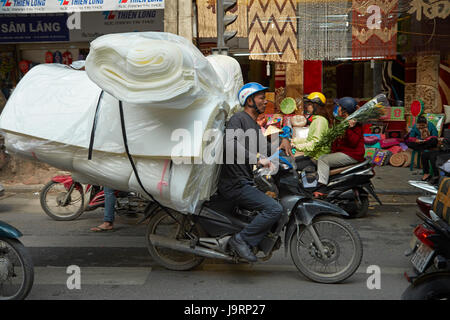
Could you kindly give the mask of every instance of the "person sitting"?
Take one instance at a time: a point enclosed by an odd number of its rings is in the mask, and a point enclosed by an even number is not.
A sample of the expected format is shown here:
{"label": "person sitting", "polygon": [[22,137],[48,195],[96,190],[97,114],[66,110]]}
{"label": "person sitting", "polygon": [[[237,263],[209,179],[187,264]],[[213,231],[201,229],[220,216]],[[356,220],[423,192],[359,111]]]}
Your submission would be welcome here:
{"label": "person sitting", "polygon": [[[267,102],[265,98],[265,92],[268,88],[258,83],[252,82],[244,85],[238,92],[239,101],[244,110],[233,115],[227,123],[224,138],[224,163],[221,170],[218,188],[219,193],[227,200],[235,202],[239,207],[251,210],[256,210],[258,213],[253,220],[240,231],[234,234],[229,241],[230,246],[240,257],[254,263],[258,259],[250,247],[257,247],[271,228],[281,217],[283,210],[282,206],[275,200],[256,188],[254,183],[252,165],[257,164],[269,168],[274,166],[268,157],[271,149],[259,126],[256,121],[258,115],[264,113]],[[282,139],[280,146],[288,155],[291,155],[291,146],[288,139]]]}
{"label": "person sitting", "polygon": [[305,96],[304,99],[304,116],[306,119],[306,126],[307,126],[311,125],[314,108],[314,104],[309,98],[308,100],[308,96]]}
{"label": "person sitting", "polygon": [[[320,156],[317,163],[318,177],[318,187],[315,196],[318,197],[324,195],[321,191],[323,191],[324,187],[328,184],[330,168],[345,166],[364,161],[364,156],[365,152],[363,130],[362,125],[352,119],[348,121],[349,125],[343,137],[335,140],[332,145],[331,149],[332,153]],[[334,101],[338,107],[338,116],[344,119],[353,113],[357,108],[357,103],[355,99],[351,97],[344,97]]]}
{"label": "person sitting", "polygon": [[312,104],[312,119],[306,139],[304,138],[294,139],[293,144],[297,150],[299,152],[303,153],[303,156],[296,159],[297,167],[300,170],[304,169],[306,166],[315,165],[314,160],[318,159],[320,155],[329,153],[329,148],[324,148],[319,154],[315,155],[312,160],[308,154],[308,152],[313,150],[316,142],[320,141],[323,134],[327,132],[330,123],[329,118],[330,118],[325,106],[326,98],[321,92],[313,92],[306,97],[305,101]]}
{"label": "person sitting", "polygon": [[427,120],[424,116],[419,116],[416,123],[410,131],[406,140],[407,146],[414,150],[421,152],[434,148],[438,145],[438,132],[435,125],[431,122]]}

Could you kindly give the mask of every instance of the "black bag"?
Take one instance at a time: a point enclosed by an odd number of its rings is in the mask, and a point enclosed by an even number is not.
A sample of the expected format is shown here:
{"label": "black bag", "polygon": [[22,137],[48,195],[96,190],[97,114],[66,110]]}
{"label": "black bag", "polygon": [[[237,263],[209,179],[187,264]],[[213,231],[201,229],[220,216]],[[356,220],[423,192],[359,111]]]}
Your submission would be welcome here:
{"label": "black bag", "polygon": [[450,202],[450,178],[446,176],[441,182],[439,186],[439,190],[437,195],[433,203],[432,207],[434,212],[440,217],[448,223],[450,223],[450,214],[449,210]]}

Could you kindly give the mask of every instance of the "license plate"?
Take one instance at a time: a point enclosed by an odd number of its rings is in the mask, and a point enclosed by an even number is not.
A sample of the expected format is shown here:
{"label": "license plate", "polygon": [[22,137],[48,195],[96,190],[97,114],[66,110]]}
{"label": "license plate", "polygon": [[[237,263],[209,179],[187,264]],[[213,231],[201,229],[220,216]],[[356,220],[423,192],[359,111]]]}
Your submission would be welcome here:
{"label": "license plate", "polygon": [[423,272],[428,264],[434,253],[434,250],[427,246],[422,243],[414,254],[412,258],[411,257],[411,262],[416,269],[421,273]]}

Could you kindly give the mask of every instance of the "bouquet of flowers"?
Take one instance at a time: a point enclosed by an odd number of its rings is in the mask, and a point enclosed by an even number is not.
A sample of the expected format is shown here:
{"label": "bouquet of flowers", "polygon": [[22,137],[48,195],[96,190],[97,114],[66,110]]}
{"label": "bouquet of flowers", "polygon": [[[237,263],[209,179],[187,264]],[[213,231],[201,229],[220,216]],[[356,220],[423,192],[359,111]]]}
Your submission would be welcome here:
{"label": "bouquet of flowers", "polygon": [[307,154],[312,158],[320,152],[323,148],[327,147],[331,147],[332,143],[337,139],[344,135],[349,125],[348,121],[352,119],[360,123],[365,123],[371,120],[376,120],[384,115],[384,107],[389,107],[389,102],[384,94],[379,94],[374,98],[369,101],[345,119],[338,124],[334,126],[321,136],[321,140],[316,143],[312,151]]}

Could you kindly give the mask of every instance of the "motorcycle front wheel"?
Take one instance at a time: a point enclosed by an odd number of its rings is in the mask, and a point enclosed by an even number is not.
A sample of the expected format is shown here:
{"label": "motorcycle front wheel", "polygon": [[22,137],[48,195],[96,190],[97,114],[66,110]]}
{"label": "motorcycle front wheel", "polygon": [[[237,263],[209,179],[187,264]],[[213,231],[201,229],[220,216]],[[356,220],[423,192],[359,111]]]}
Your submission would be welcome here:
{"label": "motorcycle front wheel", "polygon": [[157,235],[173,239],[184,242],[188,242],[191,240],[186,236],[186,232],[196,236],[197,238],[205,236],[205,233],[198,224],[191,225],[189,217],[170,209],[168,209],[173,216],[177,221],[174,220],[166,211],[159,209],[150,219],[148,224],[146,236],[148,249],[151,256],[157,263],[170,270],[183,271],[190,270],[201,264],[205,258],[193,254],[162,247],[154,246],[150,239],[150,235]]}
{"label": "motorcycle front wheel", "polygon": [[26,298],[32,287],[34,280],[34,272],[32,260],[30,254],[20,241],[14,239],[4,238],[0,238],[0,300],[21,300]]}
{"label": "motorcycle front wheel", "polygon": [[363,249],[362,242],[356,230],[348,223],[342,219],[332,216],[321,216],[314,219],[312,223],[312,227],[317,235],[326,253],[322,254],[312,233],[307,227],[303,225],[299,227],[292,237],[290,243],[290,252],[292,260],[299,271],[306,277],[316,282],[323,283],[338,283],[343,281],[355,273],[361,262],[363,253]]}
{"label": "motorcycle front wheel", "polygon": [[84,212],[84,198],[81,185],[76,185],[79,187],[74,187],[71,193],[66,200],[66,196],[69,191],[65,187],[63,183],[51,181],[43,187],[40,193],[40,200],[41,206],[45,213],[53,219],[59,221],[69,221],[77,218]]}

